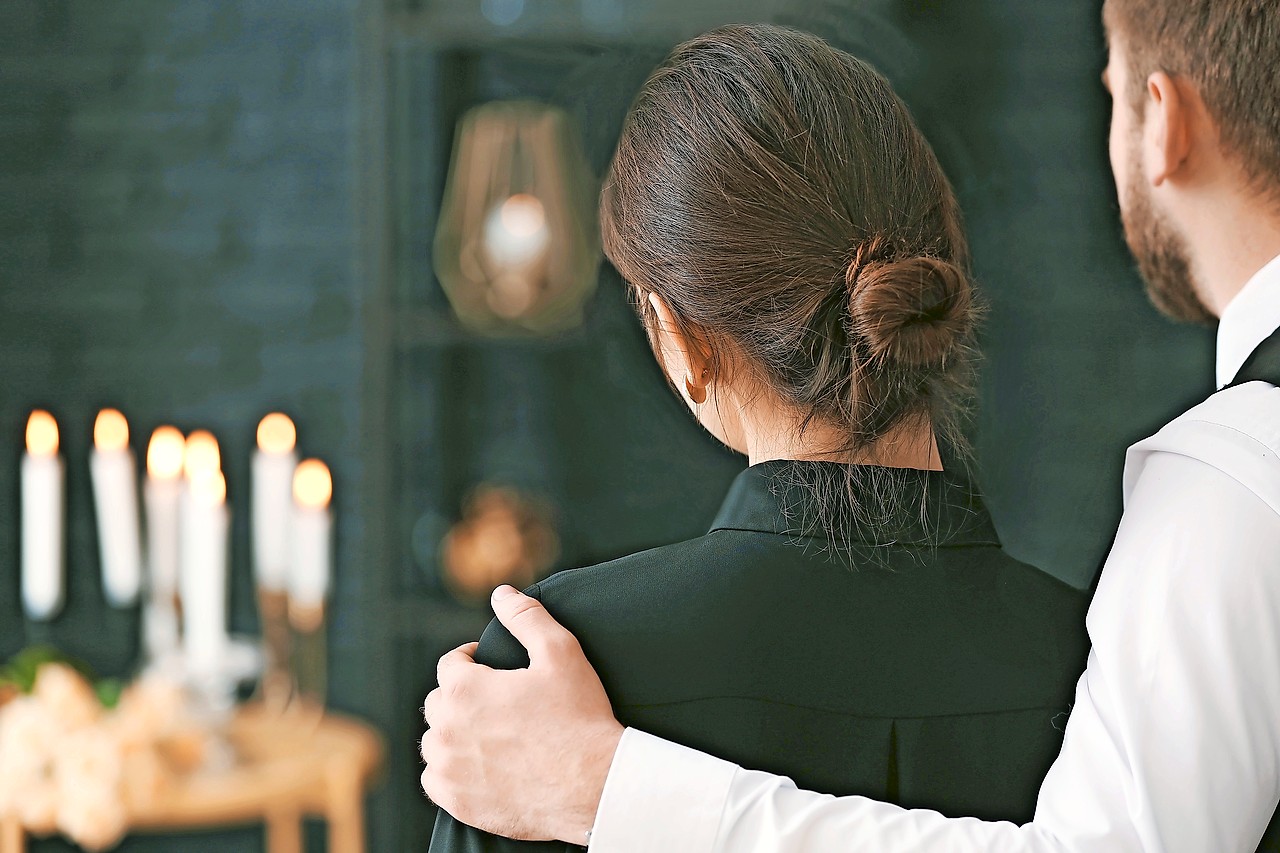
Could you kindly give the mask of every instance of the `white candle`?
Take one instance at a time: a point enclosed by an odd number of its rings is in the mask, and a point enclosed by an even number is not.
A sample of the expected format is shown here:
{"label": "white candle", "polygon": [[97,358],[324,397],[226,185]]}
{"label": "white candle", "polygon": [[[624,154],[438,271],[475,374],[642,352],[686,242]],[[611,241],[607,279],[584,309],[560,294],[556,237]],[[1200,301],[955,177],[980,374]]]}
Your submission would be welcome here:
{"label": "white candle", "polygon": [[228,644],[226,630],[228,581],[227,546],[229,515],[227,511],[225,479],[220,471],[198,471],[188,482],[182,501],[182,561],[180,573],[180,589],[183,606],[183,647],[188,671],[198,678],[216,675]]}
{"label": "white candle", "polygon": [[106,408],[97,415],[94,427],[94,448],[90,456],[91,477],[97,518],[103,585],[108,602],[115,607],[131,606],[137,600],[141,581],[141,556],[137,486],[134,454],[128,446],[128,424],[121,412]]}
{"label": "white candle", "polygon": [[180,559],[179,505],[181,492],[181,477],[185,439],[180,431],[170,426],[160,426],[152,433],[147,450],[147,476],[144,487],[147,535],[148,601],[144,622],[147,649],[151,661],[159,660],[177,648],[179,637],[179,623],[176,605],[178,594],[178,570]]}
{"label": "white candle", "polygon": [[31,412],[26,431],[27,450],[21,461],[21,535],[22,596],[26,614],[33,620],[48,620],[56,614],[63,602],[64,564],[63,540],[64,470],[58,451],[59,439],[57,423],[48,412],[38,410]]}
{"label": "white candle", "polygon": [[332,566],[332,519],[329,507],[332,494],[332,480],[328,467],[319,460],[309,458],[298,465],[293,478],[294,513],[293,524],[293,558],[289,576],[290,607],[314,608],[323,605],[329,589]]}
{"label": "white candle", "polygon": [[284,591],[288,584],[292,511],[292,481],[298,460],[295,452],[296,430],[292,421],[285,414],[273,413],[264,417],[258,426],[257,435],[258,448],[252,456],[252,534],[255,574],[258,587],[272,591]]}

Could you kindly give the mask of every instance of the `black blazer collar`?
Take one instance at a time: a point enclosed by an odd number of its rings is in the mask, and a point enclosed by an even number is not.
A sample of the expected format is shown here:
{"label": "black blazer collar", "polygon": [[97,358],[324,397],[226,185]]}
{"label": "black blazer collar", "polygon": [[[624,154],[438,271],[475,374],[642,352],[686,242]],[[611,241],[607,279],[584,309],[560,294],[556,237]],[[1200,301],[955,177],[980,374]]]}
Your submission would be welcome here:
{"label": "black blazer collar", "polygon": [[[794,536],[834,539],[852,545],[1000,545],[999,540],[984,504],[966,479],[944,472],[843,465],[838,463],[781,460],[758,463],[741,472],[733,483],[710,531],[734,529]],[[882,488],[899,497],[891,514],[884,516],[882,500],[872,505],[870,496]],[[851,511],[851,501],[864,502],[865,515],[878,519],[872,524]]]}

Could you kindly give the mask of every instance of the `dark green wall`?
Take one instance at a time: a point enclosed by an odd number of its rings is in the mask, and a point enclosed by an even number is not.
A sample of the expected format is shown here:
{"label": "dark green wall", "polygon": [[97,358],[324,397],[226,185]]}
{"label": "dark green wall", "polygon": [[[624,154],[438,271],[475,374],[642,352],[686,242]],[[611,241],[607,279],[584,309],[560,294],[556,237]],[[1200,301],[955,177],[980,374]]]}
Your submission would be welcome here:
{"label": "dark green wall", "polygon": [[[247,560],[248,455],[258,417],[279,407],[296,417],[305,451],[331,461],[337,488],[339,567],[332,647],[334,701],[348,707],[362,705],[365,646],[358,598],[361,383],[363,364],[354,194],[357,133],[355,0],[274,0],[222,2],[5,0],[0,9],[0,449],[0,658],[37,636],[23,625],[17,598],[17,460],[26,413],[32,406],[49,406],[62,423],[69,497],[69,606],[47,637],[106,671],[119,672],[135,654],[136,614],[103,613],[86,458],[94,413],[110,404],[129,414],[138,453],[157,423],[211,427],[222,442],[231,500],[235,507],[233,627],[245,631],[255,626]],[[257,849],[257,832],[193,838],[184,849]],[[128,850],[173,850],[171,841],[129,843]]]}
{"label": "dark green wall", "polygon": [[[0,447],[0,582],[0,657],[33,638],[17,607],[16,463],[25,415],[35,405],[51,407],[63,426],[70,493],[70,603],[51,638],[110,672],[124,668],[134,653],[135,616],[102,612],[86,462],[92,416],[100,405],[119,405],[133,420],[137,450],[156,423],[212,427],[223,441],[233,504],[247,505],[248,453],[257,416],[279,406],[297,417],[305,449],[334,465],[340,518],[330,696],[335,705],[370,716],[388,733],[391,766],[370,820],[375,850],[421,850],[431,813],[416,791],[417,704],[432,685],[434,657],[483,626],[485,612],[453,603],[440,585],[435,547],[470,487],[485,479],[516,483],[556,502],[567,567],[699,532],[709,521],[724,485],[741,464],[699,433],[658,375],[615,276],[606,270],[582,331],[552,341],[493,344],[451,326],[427,256],[455,119],[468,104],[491,97],[536,96],[562,103],[578,117],[594,168],[603,169],[627,103],[650,66],[675,40],[735,13],[711,0],[660,4],[528,0],[525,17],[509,30],[483,24],[470,0],[383,3],[352,0],[135,0],[6,0],[0,8]],[[1106,159],[1102,40],[1095,4],[1004,0],[806,1],[777,14],[873,61],[894,80],[934,141],[965,205],[988,312],[981,394],[973,431],[988,499],[1009,550],[1077,584],[1088,583],[1119,516],[1122,449],[1210,388],[1211,336],[1162,321],[1147,304],[1122,243]],[[234,625],[252,630],[246,516],[234,528]],[[186,840],[181,849],[257,850],[255,831]],[[171,840],[137,840],[127,850],[173,850]]]}

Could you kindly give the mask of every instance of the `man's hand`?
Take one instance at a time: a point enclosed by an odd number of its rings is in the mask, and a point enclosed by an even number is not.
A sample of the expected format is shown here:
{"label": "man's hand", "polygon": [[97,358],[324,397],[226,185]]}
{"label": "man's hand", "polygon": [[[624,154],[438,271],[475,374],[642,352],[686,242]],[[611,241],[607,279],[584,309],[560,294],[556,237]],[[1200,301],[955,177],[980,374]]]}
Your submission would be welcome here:
{"label": "man's hand", "polygon": [[529,652],[530,667],[518,670],[494,670],[474,662],[475,642],[443,655],[438,664],[438,687],[427,696],[423,714],[429,726],[421,748],[426,767],[421,778],[424,791],[437,805],[462,822],[493,833],[524,840],[560,840],[584,845],[596,814],[605,780],[624,728],[615,719],[600,680],[584,656],[576,638],[553,619],[538,601],[506,585],[495,590],[492,601],[497,618]]}

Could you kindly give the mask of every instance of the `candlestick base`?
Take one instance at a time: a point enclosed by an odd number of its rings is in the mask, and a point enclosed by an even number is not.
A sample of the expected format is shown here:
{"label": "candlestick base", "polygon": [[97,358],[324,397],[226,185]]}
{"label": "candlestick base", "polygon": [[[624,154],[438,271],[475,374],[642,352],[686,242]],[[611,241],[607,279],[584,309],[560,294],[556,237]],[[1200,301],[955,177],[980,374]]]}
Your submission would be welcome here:
{"label": "candlestick base", "polygon": [[[237,686],[259,678],[263,671],[263,658],[257,643],[246,637],[228,637],[216,657],[193,661],[190,657],[178,655],[176,664],[183,674],[183,680],[191,690],[205,705],[218,711],[225,710],[235,703]],[[168,661],[170,666],[175,665],[172,658]]]}
{"label": "candlestick base", "polygon": [[289,622],[293,629],[292,670],[298,696],[302,701],[323,707],[326,701],[327,687],[327,654],[325,630],[325,609],[323,605],[300,605],[290,600],[288,610]]}
{"label": "candlestick base", "polygon": [[264,667],[257,694],[264,707],[273,711],[282,711],[294,697],[296,686],[290,669],[291,641],[288,617],[288,595],[284,591],[258,587],[258,599],[263,641]]}
{"label": "candlestick base", "polygon": [[146,660],[149,665],[168,659],[179,650],[180,642],[180,626],[177,607],[172,597],[148,597],[143,610],[143,638]]}

